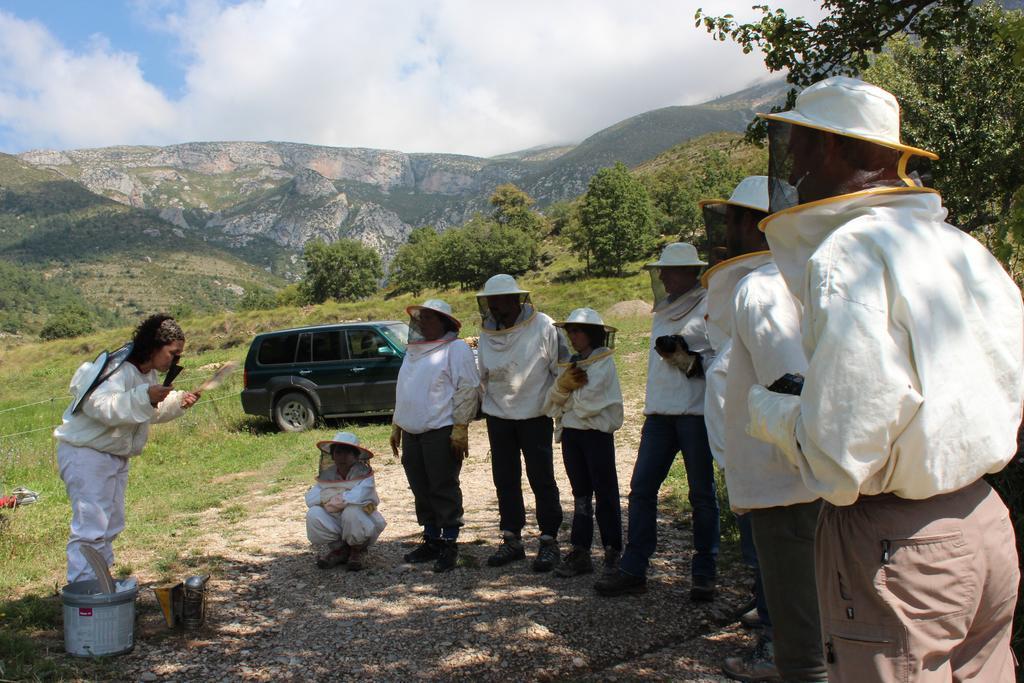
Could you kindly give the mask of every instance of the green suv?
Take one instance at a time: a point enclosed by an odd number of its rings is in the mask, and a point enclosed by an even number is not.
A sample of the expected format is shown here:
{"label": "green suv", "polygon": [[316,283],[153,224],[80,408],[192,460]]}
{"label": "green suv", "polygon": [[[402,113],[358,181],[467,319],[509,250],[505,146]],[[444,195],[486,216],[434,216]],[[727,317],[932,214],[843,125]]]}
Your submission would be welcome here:
{"label": "green suv", "polygon": [[397,379],[407,345],[408,325],[397,321],[374,321],[370,322],[323,325],[285,330],[259,334],[252,342],[245,362],[244,387],[241,396],[244,413],[270,417],[282,431],[303,431],[312,427],[318,417],[343,417],[385,415],[393,412]]}

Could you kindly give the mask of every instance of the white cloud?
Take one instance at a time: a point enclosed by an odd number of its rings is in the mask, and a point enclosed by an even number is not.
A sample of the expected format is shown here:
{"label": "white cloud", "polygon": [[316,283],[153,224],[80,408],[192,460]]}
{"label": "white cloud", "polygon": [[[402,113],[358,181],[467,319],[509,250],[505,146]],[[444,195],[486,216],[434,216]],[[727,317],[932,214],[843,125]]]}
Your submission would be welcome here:
{"label": "white cloud", "polygon": [[135,56],[113,50],[103,37],[95,36],[83,53],[73,54],[65,49],[39,24],[20,20],[0,11],[0,128],[11,145],[20,150],[42,145],[57,146],[90,146],[123,143],[141,143],[157,139],[165,140],[177,117],[174,105],[155,87],[143,79]]}
{"label": "white cloud", "polygon": [[[262,0],[225,5],[211,0],[195,0],[178,6],[163,0],[139,1],[139,12],[177,37],[186,63],[184,96],[173,101],[143,79],[135,58],[97,40],[84,53],[70,53],[41,27],[0,13],[0,123],[18,134],[5,136],[21,149],[43,143],[63,147],[120,144],[156,144],[192,140],[287,140],[320,144],[488,155],[546,143],[577,140],[628,116],[659,107],[701,101],[745,87],[766,74],[759,56],[745,55],[732,43],[718,43],[692,24],[697,1],[657,0],[628,4],[615,0],[526,1],[500,4],[466,0],[343,2],[331,0]],[[701,3],[712,14],[738,9],[736,0]],[[784,4],[796,13],[814,13],[817,2],[798,0]]]}

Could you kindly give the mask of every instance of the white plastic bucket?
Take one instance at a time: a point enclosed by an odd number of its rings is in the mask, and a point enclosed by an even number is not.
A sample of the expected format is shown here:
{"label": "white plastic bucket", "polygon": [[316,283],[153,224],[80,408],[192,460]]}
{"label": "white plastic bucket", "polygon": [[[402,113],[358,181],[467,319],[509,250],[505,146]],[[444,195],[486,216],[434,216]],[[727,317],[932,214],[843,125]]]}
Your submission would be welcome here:
{"label": "white plastic bucket", "polygon": [[95,580],[73,582],[62,589],[65,651],[74,656],[99,656],[120,654],[130,651],[134,644],[135,601],[138,593],[137,585],[113,594],[98,593],[99,588]]}

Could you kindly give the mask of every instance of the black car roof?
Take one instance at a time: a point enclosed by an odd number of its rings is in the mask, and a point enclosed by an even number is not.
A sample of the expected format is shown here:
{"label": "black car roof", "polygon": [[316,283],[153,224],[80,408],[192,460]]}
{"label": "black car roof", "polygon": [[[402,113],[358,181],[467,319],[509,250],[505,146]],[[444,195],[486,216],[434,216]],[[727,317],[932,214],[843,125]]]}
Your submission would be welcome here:
{"label": "black car roof", "polygon": [[406,324],[406,321],[390,320],[376,320],[372,321],[362,321],[331,323],[326,323],[301,327],[291,328],[260,333],[257,337],[269,336],[288,333],[328,329],[341,329],[364,326],[376,326],[400,324]]}

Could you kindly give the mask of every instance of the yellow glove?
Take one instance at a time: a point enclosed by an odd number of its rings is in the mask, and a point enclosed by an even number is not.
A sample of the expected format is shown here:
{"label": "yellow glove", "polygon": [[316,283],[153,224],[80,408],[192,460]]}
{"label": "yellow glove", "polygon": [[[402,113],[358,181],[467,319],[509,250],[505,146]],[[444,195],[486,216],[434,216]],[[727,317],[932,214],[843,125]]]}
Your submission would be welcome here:
{"label": "yellow glove", "polygon": [[377,508],[376,504],[371,502],[366,504],[361,507],[363,511],[368,514],[372,514]]}
{"label": "yellow glove", "polygon": [[402,431],[401,427],[393,423],[390,439],[390,446],[395,457],[398,457],[399,453],[399,449],[401,445]]}
{"label": "yellow glove", "polygon": [[453,425],[450,439],[452,452],[453,456],[460,462],[468,456],[469,449],[468,438],[468,425],[462,424]]}
{"label": "yellow glove", "polygon": [[587,384],[588,380],[586,372],[580,368],[575,366],[569,366],[558,378],[556,383],[559,391],[563,393],[569,393]]}

